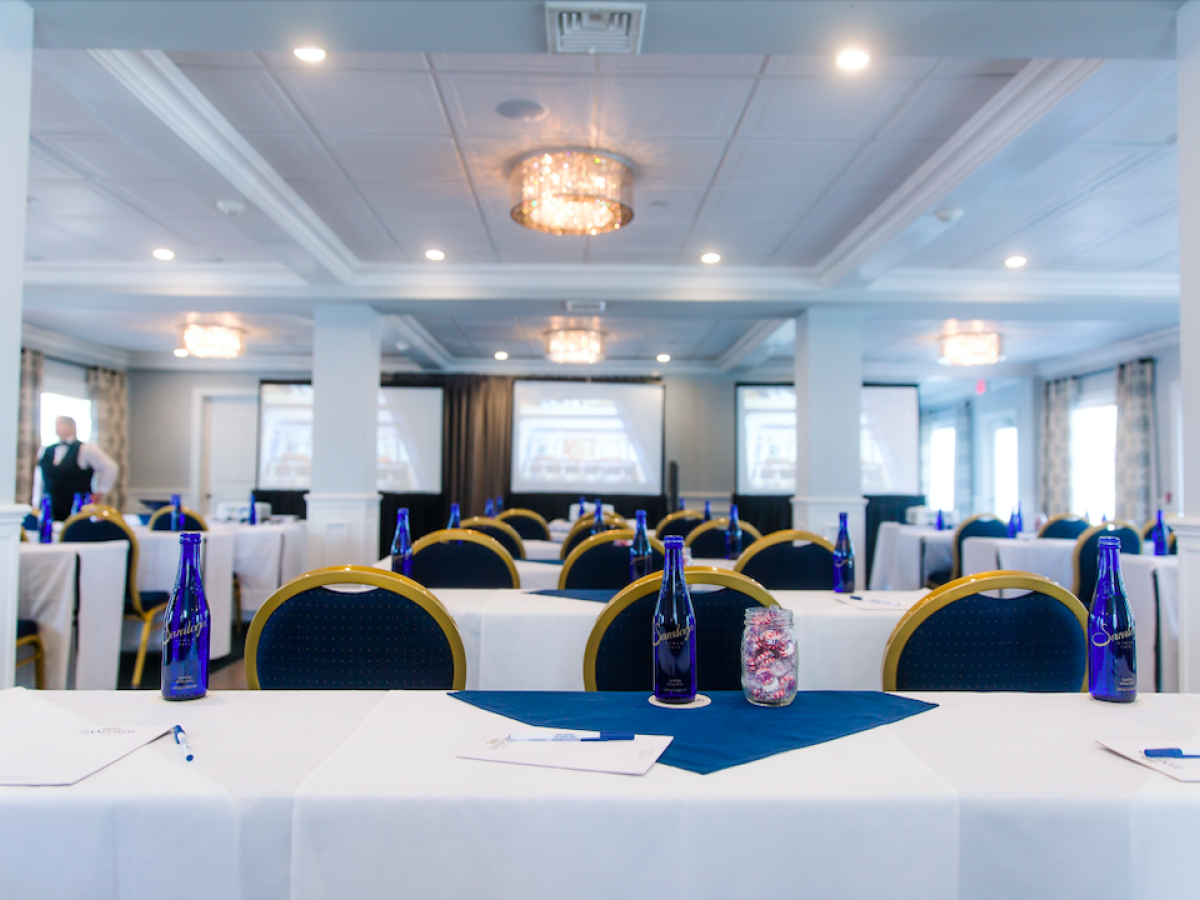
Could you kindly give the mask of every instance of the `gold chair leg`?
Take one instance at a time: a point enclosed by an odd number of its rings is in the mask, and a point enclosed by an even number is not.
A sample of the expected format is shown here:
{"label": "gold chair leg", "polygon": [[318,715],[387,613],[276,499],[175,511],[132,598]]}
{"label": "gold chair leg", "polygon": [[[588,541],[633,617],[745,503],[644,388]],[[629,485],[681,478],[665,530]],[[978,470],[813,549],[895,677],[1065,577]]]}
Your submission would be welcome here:
{"label": "gold chair leg", "polygon": [[233,599],[234,629],[237,634],[241,634],[243,629],[241,593],[240,582],[235,572],[233,579]]}
{"label": "gold chair leg", "polygon": [[152,617],[143,617],[142,630],[133,673],[131,681],[131,686],[135,689],[139,688],[143,671],[147,651],[148,641],[150,634]]}
{"label": "gold chair leg", "polygon": [[35,665],[35,688],[39,690],[44,690],[46,684],[45,675],[44,652],[40,639],[35,645],[34,663]]}

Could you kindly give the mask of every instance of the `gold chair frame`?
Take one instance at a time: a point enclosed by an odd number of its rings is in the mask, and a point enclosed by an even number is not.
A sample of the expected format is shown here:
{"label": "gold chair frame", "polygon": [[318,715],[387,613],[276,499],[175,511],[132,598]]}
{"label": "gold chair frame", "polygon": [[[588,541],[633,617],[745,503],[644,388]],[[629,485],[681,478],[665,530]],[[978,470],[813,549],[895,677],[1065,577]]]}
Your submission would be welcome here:
{"label": "gold chair frame", "polygon": [[512,557],[504,547],[498,541],[483,533],[461,528],[459,529],[443,529],[429,533],[416,541],[413,545],[412,550],[414,559],[420,551],[431,544],[458,541],[464,541],[483,545],[501,557],[509,571],[512,579],[512,588],[520,589],[520,579]]}
{"label": "gold chair frame", "polygon": [[[148,530],[154,531],[154,525],[157,520],[164,516],[169,516],[172,511],[172,507],[167,506],[157,509],[151,516],[147,524]],[[193,517],[201,526],[199,530],[204,531],[209,530],[205,519],[197,512],[186,507],[181,507],[181,511],[184,515]]]}
{"label": "gold chair frame", "polygon": [[[1065,605],[1075,616],[1086,639],[1088,612],[1074,594],[1052,580],[1031,573],[1002,570],[996,570],[976,574],[953,580],[935,589],[921,599],[902,616],[889,637],[882,662],[882,687],[884,691],[895,691],[899,660],[908,641],[919,626],[933,614],[959,599],[985,592],[1012,589],[1034,591],[1052,597]],[[1080,690],[1088,690],[1086,666]]]}
{"label": "gold chair frame", "polygon": [[[579,532],[592,527],[594,522],[594,516],[583,516],[575,521],[560,547],[560,559],[565,560],[567,556],[566,548]],[[604,523],[612,529],[624,530],[629,528],[627,521],[615,513],[604,515]]]}
{"label": "gold chair frame", "polygon": [[[632,583],[617,594],[604,606],[594,624],[586,646],[583,662],[584,687],[586,691],[597,691],[596,676],[596,661],[601,643],[608,629],[620,614],[633,603],[652,593],[659,592],[664,572],[659,571],[646,576]],[[703,584],[735,589],[757,601],[763,607],[777,606],[777,601],[761,584],[745,575],[711,566],[692,566],[684,568],[685,580],[689,586]],[[647,634],[647,654],[650,650],[649,638]]]}
{"label": "gold chair frame", "polygon": [[[697,526],[684,538],[684,546],[690,547],[698,536],[709,531],[718,529],[725,530],[729,521],[728,517],[714,518]],[[763,539],[761,532],[754,526],[746,522],[738,521],[743,532],[748,532],[754,539],[751,545]]]}
{"label": "gold chair frame", "polygon": [[460,522],[461,528],[470,530],[470,526],[474,524],[497,528],[515,540],[519,551],[518,559],[525,559],[526,555],[523,542],[518,532],[510,525],[498,519],[481,516],[474,516]]}
{"label": "gold chair frame", "polygon": [[673,522],[685,518],[690,519],[694,518],[703,520],[703,516],[699,511],[683,509],[670,513],[662,518],[658,523],[655,528],[656,533],[659,533],[664,527]]}
{"label": "gold chair frame", "polygon": [[1089,527],[1076,540],[1072,553],[1074,585],[1073,590],[1077,598],[1081,587],[1081,574],[1080,562],[1082,551],[1086,541],[1094,535],[1104,531],[1114,531],[1121,528],[1128,528],[1136,534],[1139,542],[1138,553],[1140,553],[1143,540],[1136,526],[1125,520],[1114,520]]}
{"label": "gold chair frame", "polygon": [[774,545],[787,542],[804,541],[816,544],[823,547],[832,553],[835,546],[823,537],[808,531],[793,529],[783,529],[760,538],[744,549],[734,565],[734,572],[742,572],[746,564],[757,554]]}
{"label": "gold chair frame", "polygon": [[961,546],[960,533],[970,523],[981,520],[994,520],[1004,525],[1004,521],[993,513],[980,513],[971,516],[961,522],[955,530],[952,539],[952,558],[951,581],[962,578]]}
{"label": "gold chair frame", "polygon": [[[558,589],[562,590],[566,588],[567,575],[573,566],[584,553],[602,544],[622,540],[633,540],[635,536],[635,531],[628,529],[621,529],[604,532],[591,536],[580,543],[574,548],[563,564],[558,583]],[[651,548],[666,557],[665,548],[661,541],[654,538],[648,538]]]}
{"label": "gold chair frame", "polygon": [[1042,538],[1050,526],[1055,523],[1062,521],[1081,521],[1085,523],[1090,527],[1090,522],[1086,517],[1077,515],[1072,513],[1062,513],[1054,516],[1048,519],[1038,531],[1037,537]]}
{"label": "gold chair frame", "polygon": [[33,634],[16,640],[16,648],[19,652],[21,647],[27,646],[33,648],[33,655],[25,658],[16,660],[15,667],[23,666],[32,662],[35,667],[35,688],[41,690],[45,688],[44,646],[38,634]]}
{"label": "gold chair frame", "polygon": [[415,603],[432,616],[441,629],[451,647],[453,666],[452,691],[465,689],[467,666],[461,636],[453,619],[443,604],[430,591],[411,579],[395,573],[363,566],[346,565],[320,568],[301,575],[276,590],[256,613],[250,627],[245,647],[245,664],[248,687],[252,690],[261,690],[257,667],[257,650],[262,631],[271,615],[290,599],[310,589],[333,584],[351,584],[371,586],[397,594]]}
{"label": "gold chair frame", "polygon": [[543,516],[533,510],[522,508],[512,508],[504,511],[495,516],[495,519],[502,521],[512,517],[517,517],[530,518],[536,520],[542,527],[545,530],[546,540],[550,540],[550,534],[549,525]]}

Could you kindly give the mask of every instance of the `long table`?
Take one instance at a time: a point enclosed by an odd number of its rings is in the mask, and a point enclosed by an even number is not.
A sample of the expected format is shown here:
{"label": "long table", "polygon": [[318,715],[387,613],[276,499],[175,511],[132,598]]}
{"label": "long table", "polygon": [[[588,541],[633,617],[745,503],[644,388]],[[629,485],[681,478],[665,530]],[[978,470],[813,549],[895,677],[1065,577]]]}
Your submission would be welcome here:
{"label": "long table", "polygon": [[893,522],[882,522],[879,527],[869,586],[875,590],[914,590],[923,588],[927,577],[934,572],[951,569],[953,561],[953,530],[938,531],[932,527],[916,526]]}
{"label": "long table", "polygon": [[[1079,694],[923,694],[940,707],[897,723],[704,776],[658,764],[641,778],[458,760],[455,755],[509,721],[435,692],[225,692],[187,704],[166,704],[153,692],[47,692],[37,698],[95,725],[183,724],[197,759],[188,765],[164,738],[69,788],[0,788],[0,897],[119,897],[130,900],[184,900],[236,897],[275,900],[498,897],[607,899],[616,896],[684,896],[704,900],[761,895],[908,900],[1133,897],[1192,900],[1200,877],[1194,837],[1200,830],[1200,790],[1119,758],[1094,743],[1097,738],[1127,738],[1178,746],[1200,736],[1200,696],[1150,695],[1129,706],[1101,703]],[[0,728],[30,693],[0,693]],[[163,848],[178,848],[181,865]]]}

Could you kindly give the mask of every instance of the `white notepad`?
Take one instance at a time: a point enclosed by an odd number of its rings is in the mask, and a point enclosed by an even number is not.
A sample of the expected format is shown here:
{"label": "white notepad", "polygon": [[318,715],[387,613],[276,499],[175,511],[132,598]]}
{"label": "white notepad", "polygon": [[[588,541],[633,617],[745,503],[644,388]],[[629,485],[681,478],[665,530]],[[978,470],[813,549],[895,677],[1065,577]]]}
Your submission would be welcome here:
{"label": "white notepad", "polygon": [[1181,782],[1200,782],[1200,759],[1186,759],[1163,757],[1146,757],[1142,752],[1145,748],[1156,747],[1179,747],[1187,754],[1200,753],[1196,742],[1182,744],[1176,739],[1161,739],[1157,740],[1097,740],[1099,744],[1127,759],[1157,771]]}
{"label": "white notepad", "polygon": [[[537,742],[507,740],[512,732],[524,734],[544,733],[551,735],[563,729],[539,728],[514,723],[502,727],[459,754],[458,758],[525,765],[630,775],[643,775],[650,769],[672,741],[672,736],[638,735],[632,741],[570,742],[557,741]],[[578,731],[582,735],[596,735],[596,732]]]}
{"label": "white notepad", "polygon": [[868,595],[855,595],[835,593],[835,599],[842,603],[863,611],[886,611],[907,610],[911,604],[888,598]]}

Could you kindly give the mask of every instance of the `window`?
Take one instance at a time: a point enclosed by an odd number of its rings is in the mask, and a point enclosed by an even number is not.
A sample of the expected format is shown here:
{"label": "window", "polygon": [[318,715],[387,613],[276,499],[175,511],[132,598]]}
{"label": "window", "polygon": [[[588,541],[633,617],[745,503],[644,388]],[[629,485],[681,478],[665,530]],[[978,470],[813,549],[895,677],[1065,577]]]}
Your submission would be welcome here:
{"label": "window", "polygon": [[1015,425],[1006,424],[994,429],[992,444],[992,477],[993,497],[992,510],[1003,519],[1017,509],[1019,501],[1018,470],[1018,431]]}
{"label": "window", "polygon": [[953,510],[955,505],[956,429],[952,426],[934,426],[930,435],[929,464],[930,468],[928,504],[931,508],[943,510]]}
{"label": "window", "polygon": [[1070,417],[1071,492],[1071,509],[1078,514],[1087,515],[1093,523],[1100,522],[1102,517],[1115,518],[1115,469],[1117,406],[1113,404],[1083,406],[1073,410]]}
{"label": "window", "polygon": [[40,394],[40,437],[42,446],[46,447],[59,442],[55,429],[56,417],[66,416],[75,419],[78,439],[83,443],[92,440],[92,404],[89,399],[46,391]]}

